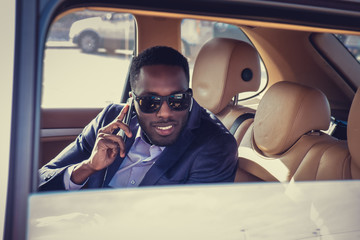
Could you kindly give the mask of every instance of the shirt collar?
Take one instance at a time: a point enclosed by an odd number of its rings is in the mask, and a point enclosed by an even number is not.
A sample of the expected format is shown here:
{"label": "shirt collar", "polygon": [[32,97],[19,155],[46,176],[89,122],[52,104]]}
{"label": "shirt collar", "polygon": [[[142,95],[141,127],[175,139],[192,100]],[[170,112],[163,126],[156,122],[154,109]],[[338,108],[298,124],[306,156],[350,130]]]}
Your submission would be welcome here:
{"label": "shirt collar", "polygon": [[[142,130],[141,126],[139,126],[139,127],[136,134],[135,138],[135,142],[139,141],[141,138],[141,142],[142,141],[146,143],[150,145],[148,146],[152,146],[143,138],[145,138],[144,133]],[[167,147],[163,146],[159,146],[159,147],[161,150],[162,151]]]}

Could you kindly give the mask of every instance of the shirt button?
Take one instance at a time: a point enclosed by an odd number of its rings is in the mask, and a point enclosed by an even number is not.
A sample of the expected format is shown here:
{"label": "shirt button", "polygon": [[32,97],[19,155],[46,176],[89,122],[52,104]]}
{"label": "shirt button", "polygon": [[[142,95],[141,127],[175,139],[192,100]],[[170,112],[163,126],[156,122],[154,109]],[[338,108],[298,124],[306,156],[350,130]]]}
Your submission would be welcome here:
{"label": "shirt button", "polygon": [[130,182],[133,186],[136,182],[135,180],[131,180]]}

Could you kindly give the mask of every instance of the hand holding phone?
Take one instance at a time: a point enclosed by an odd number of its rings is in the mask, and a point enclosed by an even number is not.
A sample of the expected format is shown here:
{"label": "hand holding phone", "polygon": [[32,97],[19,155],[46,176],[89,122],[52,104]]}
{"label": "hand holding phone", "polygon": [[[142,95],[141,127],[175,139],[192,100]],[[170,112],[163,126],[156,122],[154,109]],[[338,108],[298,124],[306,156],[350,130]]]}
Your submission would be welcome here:
{"label": "hand holding phone", "polygon": [[[128,98],[128,99],[126,104],[129,105],[128,110],[122,122],[128,125],[128,126],[130,125],[131,115],[133,111],[133,98],[132,97]],[[125,143],[125,141],[127,136],[126,136],[124,131],[121,128],[117,134],[118,135],[122,137]]]}
{"label": "hand holding phone", "polygon": [[[125,157],[125,141],[127,137],[123,129],[125,129],[130,138],[132,134],[129,128],[131,117],[133,110],[133,99],[129,98],[127,102],[129,107],[125,106],[116,119],[103,128],[99,129],[96,139],[94,147],[91,154],[89,158],[80,163],[74,170],[71,175],[71,179],[74,183],[81,184],[91,175],[95,172],[104,169],[113,163],[117,155],[120,154],[120,157]],[[120,129],[116,135],[123,137],[121,139],[113,134],[114,130]],[[124,126],[125,123],[128,126]]]}

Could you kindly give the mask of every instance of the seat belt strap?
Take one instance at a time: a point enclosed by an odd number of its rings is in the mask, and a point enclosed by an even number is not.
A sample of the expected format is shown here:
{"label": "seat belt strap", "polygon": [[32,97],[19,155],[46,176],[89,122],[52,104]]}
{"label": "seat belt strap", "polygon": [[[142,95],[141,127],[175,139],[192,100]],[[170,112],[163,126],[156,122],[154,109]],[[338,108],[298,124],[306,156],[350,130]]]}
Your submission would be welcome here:
{"label": "seat belt strap", "polygon": [[237,117],[233,123],[229,131],[230,131],[230,133],[234,135],[237,130],[242,123],[246,120],[252,118],[254,118],[255,114],[253,113],[246,113],[244,114],[243,114]]}

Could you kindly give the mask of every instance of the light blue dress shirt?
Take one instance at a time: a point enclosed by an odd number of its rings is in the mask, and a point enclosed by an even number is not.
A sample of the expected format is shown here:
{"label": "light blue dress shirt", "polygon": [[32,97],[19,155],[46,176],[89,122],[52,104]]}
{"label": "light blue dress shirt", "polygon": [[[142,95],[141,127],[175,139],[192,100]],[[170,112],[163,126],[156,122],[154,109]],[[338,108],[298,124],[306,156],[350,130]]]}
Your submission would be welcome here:
{"label": "light blue dress shirt", "polygon": [[[141,182],[145,175],[158,158],[160,154],[165,148],[149,144],[144,139],[143,134],[140,127],[139,127],[134,143],[131,147],[127,155],[120,166],[118,170],[110,181],[109,186],[114,188],[135,187],[139,186],[140,182]],[[84,186],[86,182],[82,185],[78,185],[72,182],[70,178],[75,165],[68,168],[64,175],[64,182],[66,190],[77,190]]]}
{"label": "light blue dress shirt", "polygon": [[126,157],[116,173],[115,174],[109,184],[110,187],[134,187],[138,186],[148,171],[158,158],[158,157],[165,147],[160,147],[150,144],[145,141],[140,128],[139,127],[134,143],[130,149]]}

